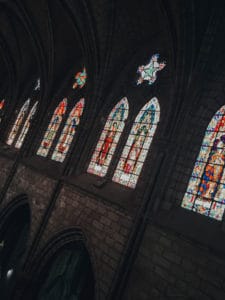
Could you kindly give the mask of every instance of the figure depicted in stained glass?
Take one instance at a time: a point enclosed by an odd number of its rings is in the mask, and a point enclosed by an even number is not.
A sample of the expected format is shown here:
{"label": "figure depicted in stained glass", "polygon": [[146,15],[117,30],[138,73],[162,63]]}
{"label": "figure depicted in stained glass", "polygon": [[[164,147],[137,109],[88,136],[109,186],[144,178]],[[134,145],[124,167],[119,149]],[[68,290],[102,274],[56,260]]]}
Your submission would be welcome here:
{"label": "figure depicted in stained glass", "polygon": [[65,97],[60,103],[54,112],[54,113],[50,122],[47,130],[41,144],[37,152],[38,155],[43,156],[47,156],[50,149],[53,141],[61,123],[63,117],[66,111],[67,105],[67,100]]}
{"label": "figure depicted in stained glass", "polygon": [[38,103],[38,100],[33,106],[28,116],[20,134],[15,145],[15,148],[21,148],[22,145],[27,134],[31,124],[31,120],[32,120],[36,112],[37,107]]}
{"label": "figure depicted in stained glass", "polygon": [[86,69],[84,66],[83,71],[79,72],[75,75],[75,83],[73,85],[73,89],[79,88],[79,89],[83,88],[84,84],[85,85],[87,77]]}
{"label": "figure depicted in stained glass", "polygon": [[216,219],[221,220],[225,209],[225,174],[224,172],[225,158],[225,108],[224,105],[215,115],[208,126],[199,155],[196,162],[189,184],[182,203],[182,207]]}
{"label": "figure depicted in stained glass", "polygon": [[5,102],[4,98],[0,103],[0,122],[1,122],[3,114],[3,113]]}
{"label": "figure depicted in stained glass", "polygon": [[113,109],[109,115],[103,131],[101,135],[90,163],[88,168],[88,172],[98,175],[102,177],[106,175],[109,166],[114,153],[121,134],[124,128],[125,123],[124,123],[127,118],[128,114],[128,102],[126,98],[123,98]]}
{"label": "figure depicted in stained glass", "polygon": [[111,147],[117,131],[118,127],[118,126],[117,122],[113,122],[110,128],[107,132],[107,134],[103,143],[100,150],[96,160],[96,163],[99,165],[104,165],[105,162],[107,158]]}
{"label": "figure depicted in stained glass", "polygon": [[135,188],[136,185],[150,146],[152,138],[155,132],[159,119],[159,113],[160,113],[158,101],[156,98],[153,98],[143,107],[137,116],[133,125],[120,159],[113,177],[113,181],[124,185],[133,188]]}
{"label": "figure depicted in stained glass", "polygon": [[211,154],[210,152],[208,163],[205,168],[199,188],[199,194],[200,196],[213,199],[217,190],[217,184],[220,180],[222,175],[224,165],[225,155],[225,135],[222,135],[219,139],[215,139],[212,149]]}
{"label": "figure depicted in stained glass", "polygon": [[130,174],[134,171],[142,149],[146,138],[148,133],[148,129],[146,125],[143,125],[138,129],[133,141],[133,142],[128,153],[128,155],[124,162],[123,171],[128,174]]}
{"label": "figure depicted in stained glass", "polygon": [[14,140],[17,135],[24,120],[24,118],[28,110],[30,103],[30,99],[28,99],[24,104],[20,110],[20,111],[14,124],[12,128],[8,138],[6,142],[9,146],[10,145],[14,142]]}
{"label": "figure depicted in stained glass", "polygon": [[72,110],[67,120],[62,133],[57,144],[52,156],[52,159],[61,162],[63,162],[65,158],[73,139],[76,132],[76,129],[80,122],[80,119],[82,115],[84,107],[84,99],[82,98],[75,106]]}
{"label": "figure depicted in stained glass", "polygon": [[138,68],[137,73],[141,75],[140,76],[137,81],[137,85],[142,84],[144,80],[148,81],[149,86],[150,85],[154,83],[156,81],[157,77],[157,72],[160,71],[165,68],[166,64],[165,62],[158,62],[159,54],[154,54],[151,58],[149,63],[147,65],[143,65]]}

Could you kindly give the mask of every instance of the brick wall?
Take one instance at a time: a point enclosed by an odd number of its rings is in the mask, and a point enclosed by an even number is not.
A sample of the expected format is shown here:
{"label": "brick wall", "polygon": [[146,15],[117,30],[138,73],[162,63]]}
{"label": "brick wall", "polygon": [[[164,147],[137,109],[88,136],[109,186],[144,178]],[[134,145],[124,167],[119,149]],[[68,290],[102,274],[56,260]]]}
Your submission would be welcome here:
{"label": "brick wall", "polygon": [[221,300],[225,299],[225,285],[224,281],[225,275],[225,262],[224,257],[211,253],[208,249],[203,247],[172,232],[152,225],[148,225],[132,271],[130,275],[124,298],[124,300],[130,300],[175,299],[182,299],[205,300],[212,299]]}
{"label": "brick wall", "polygon": [[0,157],[0,166],[1,170],[0,175],[0,190],[2,189],[5,183],[8,176],[13,163],[12,160],[10,160],[4,157]]}
{"label": "brick wall", "polygon": [[[97,299],[106,299],[112,284],[113,279],[118,268],[120,261],[124,254],[125,248],[133,222],[132,218],[127,214],[109,204],[104,203],[101,199],[88,196],[79,192],[73,187],[65,184],[59,194],[54,208],[51,214],[46,227],[36,250],[29,259],[29,264],[39,257],[42,251],[49,241],[61,232],[73,227],[79,228],[84,234],[86,238],[86,246],[91,256],[96,282]],[[26,166],[21,164],[14,175],[2,204],[2,209],[13,202],[16,197],[21,194],[27,194],[31,212],[31,227],[27,250],[29,250],[39,227],[47,207],[51,200],[54,189],[56,185],[56,181]],[[3,179],[4,172],[0,174]]]}
{"label": "brick wall", "polygon": [[43,215],[50,200],[50,198],[56,182],[53,180],[27,167],[23,165],[20,165],[17,170],[10,185],[8,189],[4,200],[2,204],[5,208],[9,203],[13,202],[14,198],[21,194],[27,194],[31,212],[31,219],[30,238],[28,244],[30,245],[40,224]]}
{"label": "brick wall", "polygon": [[86,244],[89,251],[90,252],[96,278],[98,299],[106,299],[106,295],[108,294],[114,276],[121,258],[124,252],[124,248],[128,238],[130,229],[132,225],[132,219],[127,215],[105,204],[101,201],[79,193],[73,188],[68,186],[64,186],[57,200],[55,208],[49,220],[48,224],[38,248],[40,252],[47,242],[61,231],[72,227],[76,227],[82,230],[86,237]]}

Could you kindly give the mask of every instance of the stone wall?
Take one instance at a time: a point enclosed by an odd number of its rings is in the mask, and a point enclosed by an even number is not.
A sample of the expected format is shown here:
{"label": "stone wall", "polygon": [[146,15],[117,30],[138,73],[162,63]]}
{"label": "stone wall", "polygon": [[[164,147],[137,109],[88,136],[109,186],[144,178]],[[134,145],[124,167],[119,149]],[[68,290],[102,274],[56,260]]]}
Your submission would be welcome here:
{"label": "stone wall", "polygon": [[29,245],[31,244],[40,225],[43,215],[50,200],[56,181],[50,178],[39,173],[32,169],[21,164],[14,175],[10,185],[5,196],[4,200],[2,204],[4,208],[11,203],[12,205],[15,198],[22,194],[26,194],[28,198],[29,205],[31,210],[31,219],[30,238],[28,244]]}
{"label": "stone wall", "polygon": [[132,300],[175,299],[182,299],[205,300],[212,299],[221,300],[225,299],[225,285],[224,281],[225,275],[225,261],[223,256],[211,252],[206,248],[171,231],[152,225],[148,225],[140,248],[136,260],[129,278],[128,284],[124,298],[124,300]]}
{"label": "stone wall", "polygon": [[12,168],[13,161],[2,156],[0,158],[0,170],[1,168],[0,177],[0,189],[1,191],[3,187],[10,172],[11,166]]}
{"label": "stone wall", "polygon": [[124,250],[132,224],[132,220],[129,216],[102,202],[102,201],[80,193],[70,186],[65,185],[62,189],[57,200],[56,205],[53,211],[39,245],[40,250],[48,243],[49,239],[55,237],[60,231],[75,227],[81,229],[86,238],[86,244],[91,256],[95,274],[97,286],[97,294],[99,295],[99,299],[106,299],[106,297],[112,284],[112,281],[124,252]]}
{"label": "stone wall", "polygon": [[[85,243],[91,256],[96,282],[97,299],[106,299],[111,287],[115,275],[125,251],[125,248],[133,222],[132,218],[127,214],[96,197],[92,197],[80,192],[74,186],[65,184],[62,187],[55,201],[55,205],[52,211],[36,248],[32,249],[31,257],[28,257],[28,271],[31,264],[39,258],[43,250],[48,245],[49,241],[67,229],[76,228],[82,231],[86,239]],[[20,164],[15,173],[8,188],[2,204],[2,209],[12,204],[17,201],[19,195],[26,194],[28,198],[29,205],[31,210],[31,223],[30,234],[27,249],[28,254],[33,245],[32,243],[37,236],[37,232],[41,225],[47,209],[52,200],[53,194],[58,181],[51,178],[27,166]]]}

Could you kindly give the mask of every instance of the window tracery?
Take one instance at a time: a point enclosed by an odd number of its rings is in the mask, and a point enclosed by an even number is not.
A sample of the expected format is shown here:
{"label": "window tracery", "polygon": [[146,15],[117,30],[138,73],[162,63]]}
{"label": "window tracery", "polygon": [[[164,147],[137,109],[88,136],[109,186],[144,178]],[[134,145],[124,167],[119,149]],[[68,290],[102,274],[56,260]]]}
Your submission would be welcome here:
{"label": "window tracery", "polygon": [[159,104],[157,98],[152,98],[140,111],[137,116],[135,120],[118,164],[113,177],[113,181],[131,188],[135,188],[140,174],[155,132],[157,125],[159,121],[160,113],[160,109]]}
{"label": "window tracery", "polygon": [[3,114],[4,112],[3,113],[5,104],[5,99],[3,99],[2,101],[1,99],[0,106],[0,122],[1,124]]}
{"label": "window tracery", "polygon": [[62,121],[64,115],[65,115],[67,107],[67,100],[65,97],[59,104],[55,110],[51,119],[40,146],[37,152],[37,156],[38,155],[45,157],[47,156],[57,133]]}
{"label": "window tracery", "polygon": [[110,113],[106,122],[103,130],[94,152],[91,159],[87,172],[103,177],[105,176],[107,172],[117,145],[124,128],[126,120],[128,116],[129,106],[127,99],[128,98],[124,98],[116,104]]}
{"label": "window tracery", "polygon": [[225,206],[225,173],[224,169],[225,159],[225,106],[223,106],[213,117],[207,128],[198,157],[195,164],[188,186],[181,205],[182,207],[218,220],[222,220]]}
{"label": "window tracery", "polygon": [[30,102],[30,97],[24,104],[20,110],[20,111],[16,119],[15,123],[14,123],[7,140],[5,144],[12,145],[21,127],[24,120],[24,118],[29,108]]}
{"label": "window tracery", "polygon": [[15,148],[20,149],[22,145],[27,134],[31,124],[31,120],[32,120],[35,114],[37,109],[38,102],[37,100],[31,109],[25,122],[21,132],[19,136],[15,145]]}
{"label": "window tracery", "polygon": [[68,117],[60,137],[52,156],[52,159],[61,162],[63,162],[66,156],[74,137],[76,132],[77,127],[80,123],[80,119],[82,115],[84,107],[85,102],[83,97],[74,107],[70,113]]}

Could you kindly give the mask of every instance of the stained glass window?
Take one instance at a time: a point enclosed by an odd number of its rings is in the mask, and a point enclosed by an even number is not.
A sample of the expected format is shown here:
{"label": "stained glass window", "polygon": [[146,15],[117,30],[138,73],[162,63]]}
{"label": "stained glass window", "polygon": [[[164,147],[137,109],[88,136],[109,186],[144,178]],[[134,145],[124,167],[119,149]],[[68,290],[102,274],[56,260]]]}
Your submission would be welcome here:
{"label": "stained glass window", "polygon": [[15,148],[21,148],[22,145],[28,131],[30,127],[31,121],[36,112],[37,107],[38,103],[38,101],[36,102],[35,103],[31,109],[25,122],[21,132],[19,136],[15,145]]}
{"label": "stained glass window", "polygon": [[52,144],[57,132],[59,128],[63,117],[66,111],[67,107],[67,100],[65,97],[59,104],[55,110],[48,127],[46,131],[43,139],[39,148],[37,152],[38,155],[45,157],[47,156]]}
{"label": "stained glass window", "polygon": [[58,142],[52,156],[52,159],[61,162],[63,162],[65,158],[71,144],[74,136],[76,132],[76,129],[79,124],[80,120],[80,118],[82,115],[84,107],[84,99],[81,99],[74,107],[70,113]]}
{"label": "stained glass window", "polygon": [[150,146],[158,123],[159,122],[160,110],[159,104],[157,98],[152,98],[140,111],[137,116],[135,120],[123,151],[115,172],[113,177],[113,181],[121,184],[131,188],[135,188]]}
{"label": "stained glass window", "polygon": [[128,103],[127,98],[123,98],[112,110],[108,117],[108,118],[97,145],[92,157],[87,171],[90,173],[95,174],[102,177],[106,175],[109,166],[116,148],[118,142],[125,125],[126,118],[127,120],[129,107]]}
{"label": "stained glass window", "polygon": [[202,145],[189,182],[188,187],[182,202],[182,207],[215,219],[220,220],[222,219],[224,213],[225,203],[225,173],[224,169],[225,157],[225,106],[223,106],[214,116],[208,126],[203,141]]}
{"label": "stained glass window", "polygon": [[3,114],[4,104],[5,106],[5,100],[3,100],[5,99],[1,100],[0,105],[0,122],[1,122]]}
{"label": "stained glass window", "polygon": [[19,131],[22,124],[25,116],[29,108],[30,103],[30,99],[28,99],[24,104],[20,110],[20,111],[14,124],[11,130],[7,140],[6,142],[8,145],[12,145],[16,136],[17,136],[18,132]]}

